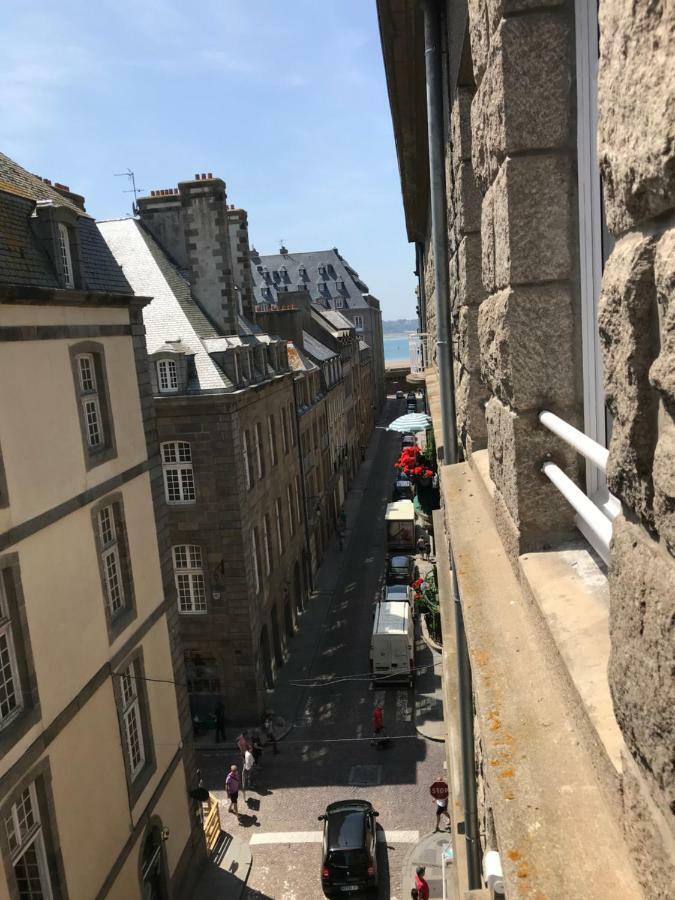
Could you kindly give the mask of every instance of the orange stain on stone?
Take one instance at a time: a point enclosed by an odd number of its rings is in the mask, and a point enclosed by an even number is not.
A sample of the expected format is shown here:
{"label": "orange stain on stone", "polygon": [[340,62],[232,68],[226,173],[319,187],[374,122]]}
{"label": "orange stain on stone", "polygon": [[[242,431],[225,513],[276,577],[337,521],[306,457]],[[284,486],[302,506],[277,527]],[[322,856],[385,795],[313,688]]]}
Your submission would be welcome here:
{"label": "orange stain on stone", "polygon": [[509,778],[514,777],[515,773],[513,768],[508,768],[499,773],[499,777],[502,778]]}

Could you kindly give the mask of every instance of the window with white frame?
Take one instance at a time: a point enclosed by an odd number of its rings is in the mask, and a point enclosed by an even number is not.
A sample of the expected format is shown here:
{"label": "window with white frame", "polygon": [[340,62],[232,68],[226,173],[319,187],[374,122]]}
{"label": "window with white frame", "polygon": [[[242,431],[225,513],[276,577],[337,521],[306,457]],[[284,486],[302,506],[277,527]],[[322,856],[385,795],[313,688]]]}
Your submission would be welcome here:
{"label": "window with white frame", "polygon": [[270,450],[271,465],[276,465],[277,461],[276,437],[275,428],[274,415],[270,414],[268,418],[268,430]]}
{"label": "window with white frame", "polygon": [[166,442],[161,445],[165,490],[166,501],[171,504],[190,503],[196,501],[196,494],[190,443],[182,441]]}
{"label": "window with white frame", "polygon": [[283,554],[283,542],[282,519],[282,502],[280,497],[275,500],[275,510],[276,528],[278,548],[280,559]]}
{"label": "window with white frame", "polygon": [[13,639],[11,622],[3,577],[5,572],[0,571],[0,730],[10,723],[23,708],[22,695],[18,668]]}
{"label": "window with white frame", "polygon": [[18,890],[17,897],[21,900],[53,900],[53,891],[48,864],[35,781],[22,791],[18,799],[11,806],[4,823],[11,861]]}
{"label": "window with white frame", "polygon": [[281,411],[281,419],[282,441],[283,451],[285,455],[288,451],[288,435],[287,428],[288,430],[287,413],[286,408],[282,406]]}
{"label": "window with white frame", "polygon": [[363,331],[363,317],[359,315],[354,315],[354,324],[356,331]]}
{"label": "window with white frame", "polygon": [[287,495],[287,501],[289,517],[289,522],[291,534],[295,533],[295,529],[294,512],[293,507],[291,486],[288,484],[286,489]]}
{"label": "window with white frame", "polygon": [[110,617],[113,618],[125,608],[125,595],[123,573],[121,562],[114,505],[110,504],[99,510],[98,517],[99,543],[104,586]]}
{"label": "window with white frame", "polygon": [[260,423],[256,423],[255,426],[256,462],[258,479],[261,479],[264,474],[264,453],[263,446],[262,429]]}
{"label": "window with white frame", "polygon": [[144,768],[146,758],[139,697],[139,679],[138,662],[134,660],[120,675],[121,714],[130,778],[132,782]]}
{"label": "window with white frame", "polygon": [[61,223],[57,225],[58,231],[59,249],[65,286],[67,288],[74,288],[74,278],[71,253],[70,244],[70,238],[67,226]]}
{"label": "window with white frame", "polygon": [[342,309],[344,305],[342,297],[338,295],[335,299],[335,308],[338,309]]}
{"label": "window with white frame", "polygon": [[198,614],[207,612],[206,592],[201,547],[194,545],[177,545],[172,548],[175,584],[177,592],[178,609],[181,614]]}
{"label": "window with white frame", "polygon": [[289,423],[291,438],[291,443],[294,448],[296,445],[296,431],[294,425],[294,414],[293,405],[289,403],[288,407],[289,413]]}
{"label": "window with white frame", "polygon": [[257,531],[257,527],[255,525],[251,530],[251,545],[254,573],[254,585],[256,594],[260,592],[260,573],[259,550],[259,544]]}
{"label": "window with white frame", "polygon": [[96,449],[104,445],[105,439],[98,385],[94,354],[88,353],[77,355],[76,361],[80,393],[80,400],[82,407],[85,429],[85,434],[88,446],[92,449]]}
{"label": "window with white frame", "polygon": [[[611,416],[606,406],[601,352],[598,328],[598,309],[604,263],[612,250],[612,239],[605,227],[601,177],[597,156],[598,91],[597,86],[599,53],[597,0],[575,0],[575,17],[577,88],[577,150],[581,317],[584,424],[585,435],[607,448],[611,431]],[[586,494],[612,520],[620,511],[620,502],[609,494],[605,475],[592,461],[586,460]],[[577,524],[592,544],[594,539],[578,516]]]}
{"label": "window with white frame", "polygon": [[161,360],[157,362],[157,372],[159,391],[162,393],[171,393],[178,391],[178,381],[177,366],[175,360]]}
{"label": "window with white frame", "polygon": [[244,467],[246,489],[250,490],[252,486],[252,477],[250,461],[249,434],[248,430],[244,430],[242,434],[242,452]]}
{"label": "window with white frame", "polygon": [[263,518],[263,542],[265,566],[265,574],[270,576],[271,570],[271,564],[272,552],[269,525],[269,518],[266,513]]}
{"label": "window with white frame", "polygon": [[297,520],[298,524],[302,521],[300,499],[300,481],[299,476],[296,475],[295,482],[295,504]]}

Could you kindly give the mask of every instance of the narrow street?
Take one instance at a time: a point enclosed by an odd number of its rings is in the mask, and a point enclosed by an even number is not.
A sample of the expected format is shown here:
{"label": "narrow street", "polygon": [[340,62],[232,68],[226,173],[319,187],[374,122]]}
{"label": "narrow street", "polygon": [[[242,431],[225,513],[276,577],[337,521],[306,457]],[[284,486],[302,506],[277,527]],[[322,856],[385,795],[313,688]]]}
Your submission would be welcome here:
{"label": "narrow street", "polygon": [[[421,836],[433,830],[435,819],[429,785],[443,773],[443,744],[423,739],[414,729],[414,690],[395,686],[371,691],[368,674],[372,605],[383,579],[385,552],[384,514],[394,479],[392,464],[400,449],[400,436],[381,427],[403,412],[403,402],[389,399],[346,503],[347,533],[343,552],[333,544],[320,571],[316,594],[310,602],[270,700],[270,708],[294,726],[279,744],[280,754],[265,751],[255,789],[247,794],[247,804],[240,799],[241,824],[224,812],[224,826],[251,845],[253,860],[246,897],[277,900],[302,900],[322,897],[320,882],[321,824],[317,819],[330,801],[355,798],[370,800],[379,812],[378,860],[380,875],[379,898],[409,897],[409,887],[400,892],[406,859]],[[236,751],[203,751],[198,757],[206,787],[221,792],[228,765],[239,762]],[[384,749],[371,747],[372,711],[377,698],[383,702],[385,724],[392,739]]]}

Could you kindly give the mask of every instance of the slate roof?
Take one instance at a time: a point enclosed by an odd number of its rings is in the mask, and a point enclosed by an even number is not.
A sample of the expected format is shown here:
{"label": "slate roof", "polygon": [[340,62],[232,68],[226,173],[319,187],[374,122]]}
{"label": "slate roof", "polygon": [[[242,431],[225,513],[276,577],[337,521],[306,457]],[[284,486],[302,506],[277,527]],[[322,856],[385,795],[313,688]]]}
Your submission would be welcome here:
{"label": "slate roof", "polygon": [[297,347],[294,342],[289,341],[287,345],[288,352],[289,365],[292,371],[301,371],[308,372],[318,370],[319,367],[312,361],[302,348]]}
{"label": "slate roof", "polygon": [[212,349],[218,349],[217,342],[239,341],[238,336],[224,336],[214,326],[191,295],[189,284],[167,257],[149,233],[134,218],[99,222],[98,227],[114,256],[123,267],[125,274],[136,293],[153,297],[152,302],[143,309],[148,354],[153,354],[162,348],[166,341],[180,340],[194,353],[197,381],[187,386],[189,392],[231,390],[233,386],[231,381],[208,354],[205,344],[213,342]]}
{"label": "slate roof", "polygon": [[321,362],[337,357],[337,353],[331,350],[324,345],[307,332],[303,330],[303,346],[305,351],[313,358]]}
{"label": "slate roof", "polygon": [[77,214],[81,266],[82,288],[88,291],[131,294],[130,286],[97,229],[94,220],[73,202],[36,176],[28,172],[4,154],[0,153],[0,283],[52,289],[64,288],[48,255],[37,239],[30,222],[37,200],[50,201],[56,206],[68,208]]}
{"label": "slate roof", "polygon": [[320,311],[322,316],[326,319],[336,328],[340,330],[354,330],[354,324],[340,312],[333,310],[322,309]]}
{"label": "slate roof", "polygon": [[336,309],[337,302],[341,302],[343,308],[350,309],[368,308],[369,304],[364,300],[363,295],[368,293],[368,287],[359,277],[357,272],[340,256],[337,249],[299,253],[290,253],[257,256],[251,253],[251,268],[253,280],[255,303],[259,305],[282,303],[285,291],[308,290],[313,301],[328,309]]}

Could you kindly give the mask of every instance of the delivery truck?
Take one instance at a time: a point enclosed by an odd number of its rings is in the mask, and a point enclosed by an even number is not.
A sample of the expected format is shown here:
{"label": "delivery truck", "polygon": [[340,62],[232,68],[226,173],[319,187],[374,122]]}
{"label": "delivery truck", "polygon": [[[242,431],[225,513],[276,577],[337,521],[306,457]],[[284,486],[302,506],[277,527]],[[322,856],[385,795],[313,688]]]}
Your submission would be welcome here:
{"label": "delivery truck", "polygon": [[370,647],[370,669],[372,682],[389,683],[408,683],[412,688],[414,676],[414,629],[410,603],[401,600],[393,601],[384,601],[377,604]]}
{"label": "delivery truck", "polygon": [[387,546],[388,551],[415,551],[415,512],[412,500],[406,499],[388,503],[385,515]]}

